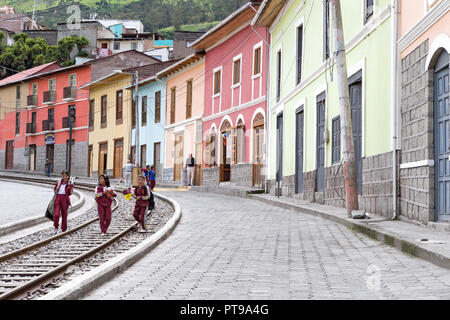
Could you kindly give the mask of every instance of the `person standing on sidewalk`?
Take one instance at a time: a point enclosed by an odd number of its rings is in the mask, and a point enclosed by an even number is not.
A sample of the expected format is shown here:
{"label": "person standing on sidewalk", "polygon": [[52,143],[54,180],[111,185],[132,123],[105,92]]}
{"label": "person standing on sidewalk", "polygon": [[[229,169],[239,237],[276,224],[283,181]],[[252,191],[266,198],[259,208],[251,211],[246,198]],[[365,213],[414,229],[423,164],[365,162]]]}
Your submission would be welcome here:
{"label": "person standing on sidewalk", "polygon": [[149,185],[151,190],[152,192],[156,184],[156,179],[155,175],[154,166],[151,166],[149,171],[148,172]]}
{"label": "person standing on sidewalk", "polygon": [[69,181],[70,177],[70,173],[68,171],[64,171],[60,174],[62,175],[62,179],[55,184],[54,190],[57,194],[55,201],[54,208],[54,227],[55,229],[54,234],[57,234],[59,226],[59,221],[60,217],[62,218],[61,231],[64,232],[67,230],[67,223],[68,207],[71,205],[70,200],[70,196],[73,192],[73,185]]}
{"label": "person standing on sidewalk", "polygon": [[116,192],[111,188],[110,183],[109,177],[103,174],[99,176],[99,183],[95,191],[96,201],[98,206],[98,210],[100,223],[101,235],[106,235],[108,227],[109,227],[111,220],[112,213],[111,208],[112,202],[112,198],[117,196]]}
{"label": "person standing on sidewalk", "polygon": [[193,186],[193,183],[195,171],[195,158],[193,158],[192,153],[191,153],[189,157],[186,161],[187,175],[187,183],[189,186]]}
{"label": "person standing on sidewalk", "polygon": [[44,166],[45,168],[45,173],[47,177],[50,177],[51,168],[51,164],[47,158]]}
{"label": "person standing on sidewalk", "polygon": [[128,160],[126,165],[125,168],[125,177],[126,185],[127,187],[131,187],[132,179],[132,171],[134,167],[134,165]]}
{"label": "person standing on sidewalk", "polygon": [[137,222],[141,224],[142,231],[146,231],[145,221],[148,205],[149,207],[149,200],[151,195],[151,191],[149,187],[145,184],[146,180],[145,176],[141,174],[138,178],[138,186],[134,190],[134,194],[133,196],[136,200],[135,208],[133,214],[133,216]]}

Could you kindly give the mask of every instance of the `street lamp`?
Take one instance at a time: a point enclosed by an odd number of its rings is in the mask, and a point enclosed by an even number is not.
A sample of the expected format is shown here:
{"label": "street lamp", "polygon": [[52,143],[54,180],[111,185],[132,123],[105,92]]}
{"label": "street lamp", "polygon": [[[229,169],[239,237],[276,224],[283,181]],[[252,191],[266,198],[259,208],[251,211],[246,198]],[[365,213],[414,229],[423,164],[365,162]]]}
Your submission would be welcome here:
{"label": "street lamp", "polygon": [[[140,162],[140,155],[139,134],[139,114],[138,110],[139,98],[138,92],[139,84],[138,71],[132,72],[124,72],[120,70],[115,70],[113,71],[117,74],[129,74],[134,76],[135,93],[135,97],[136,119],[136,137],[135,135],[136,144],[135,142],[136,148],[136,160],[135,162],[138,166],[139,168]],[[131,149],[131,140],[130,142],[130,147]],[[131,150],[130,149],[130,154],[131,154]],[[131,131],[130,134],[131,136]]]}

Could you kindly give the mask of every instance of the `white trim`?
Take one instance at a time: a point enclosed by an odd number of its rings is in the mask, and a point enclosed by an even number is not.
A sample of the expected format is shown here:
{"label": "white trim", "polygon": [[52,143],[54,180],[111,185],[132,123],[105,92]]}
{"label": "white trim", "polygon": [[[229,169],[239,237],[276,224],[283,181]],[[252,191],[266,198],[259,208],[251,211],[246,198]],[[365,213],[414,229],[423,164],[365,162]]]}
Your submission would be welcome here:
{"label": "white trim", "polygon": [[[324,133],[326,129],[327,130],[328,130],[327,125],[327,108],[328,104],[327,102],[328,98],[327,95],[328,93],[326,84],[317,88],[314,92],[314,148],[315,152],[313,153],[314,159],[314,170],[318,170],[317,163],[317,108],[317,97],[323,93],[325,94],[325,111],[324,109],[325,115],[325,120]],[[324,168],[326,168],[327,162],[326,163],[327,157],[327,144],[324,140]]]}
{"label": "white trim", "polygon": [[212,132],[212,129],[216,130],[215,131],[216,134],[218,131],[215,123],[213,122],[211,125],[210,129],[209,130],[209,134],[213,133]]}
{"label": "white trim", "polygon": [[368,0],[362,0],[362,11],[361,9],[362,15],[362,26],[364,26],[369,23],[375,16],[376,18],[377,8],[378,10],[377,1],[375,0],[373,2],[373,12],[371,17],[366,21],[366,1]]}
{"label": "white trim", "polygon": [[230,116],[228,115],[224,115],[222,119],[218,128],[219,128],[218,132],[219,134],[221,133],[221,129],[223,124],[225,120],[229,121],[229,122],[231,126],[231,128],[235,127],[233,126],[233,122]]}
{"label": "white trim", "polygon": [[[242,85],[242,70],[243,60],[242,53],[240,53],[240,54],[234,57],[233,56],[232,69],[232,73],[231,100],[231,107],[235,106],[234,105],[234,89],[239,88],[239,101],[238,105],[242,104],[241,103],[242,88],[241,83]],[[233,84],[234,80],[234,65],[236,61],[237,61],[240,60],[240,68],[239,72],[240,72],[239,78],[239,82],[235,84]]]}
{"label": "white trim", "polygon": [[436,38],[431,45],[429,50],[425,66],[425,71],[429,69],[430,67],[431,62],[438,50],[442,49],[442,48],[446,50],[449,55],[450,53],[450,38],[448,34],[444,33],[442,34],[441,34],[437,37]]}
{"label": "white trim", "polygon": [[175,134],[182,131],[185,131],[185,124],[177,126],[176,126],[173,131],[173,134]]}
{"label": "white trim", "polygon": [[[253,123],[255,118],[258,114],[262,114],[264,121],[264,140],[262,141],[265,141],[265,137],[267,129],[266,124],[265,111],[262,107],[258,107],[254,112],[251,119],[250,128],[250,150],[249,148],[250,158],[249,156],[250,163],[253,163],[253,141],[254,137],[253,130],[254,132]],[[267,155],[264,155],[264,159],[266,156]]]}
{"label": "white trim", "polygon": [[433,160],[429,159],[431,160],[425,160],[414,162],[407,163],[403,164],[400,164],[400,169],[405,169],[423,167],[427,166],[431,167],[435,165]]}
{"label": "white trim", "polygon": [[[251,73],[252,93],[252,100],[256,99],[255,98],[254,95],[254,90],[255,80],[259,78],[260,91],[258,95],[262,96],[262,73],[263,67],[262,63],[263,59],[263,41],[260,41],[260,42],[256,44],[253,46],[252,57],[252,69]],[[255,60],[255,52],[259,47],[260,49],[260,71],[258,74],[254,74]]]}
{"label": "white trim", "polygon": [[305,49],[304,51],[305,37],[304,16],[302,16],[296,23],[294,26],[295,44],[296,42],[295,51],[295,62],[296,68],[294,74],[294,88],[302,82],[303,74],[301,75],[302,76],[299,83],[297,84],[298,61],[297,51],[298,47],[298,31],[297,33],[298,28],[303,27],[302,34],[302,52],[301,54],[302,58],[301,62],[302,66],[301,67],[302,73],[303,73],[304,67],[304,55]]}
{"label": "white trim", "polygon": [[220,123],[219,129],[217,132],[217,136],[219,139],[215,138],[219,141],[217,141],[218,145],[217,152],[217,161],[216,161],[218,165],[222,164],[223,160],[222,154],[223,138],[221,129],[223,124],[225,121],[226,119],[230,124],[232,129],[233,127],[233,123],[229,115],[225,115],[222,119]]}
{"label": "white trim", "polygon": [[362,106],[362,116],[361,114],[362,120],[362,126],[361,131],[362,129],[361,146],[362,150],[361,151],[361,158],[365,158],[366,154],[365,149],[365,126],[366,118],[365,120],[366,106],[366,84],[367,86],[366,79],[366,57],[365,57],[359,61],[354,65],[353,65],[349,68],[348,77],[349,78],[351,77],[361,70],[362,72],[362,97],[361,95],[362,102],[361,100]]}
{"label": "white trim", "polygon": [[200,116],[193,117],[189,119],[184,120],[176,123],[165,126],[164,129],[167,130],[178,127],[178,126],[185,125],[189,123],[194,122],[197,120],[198,120],[202,119],[202,115],[198,115]]}
{"label": "white trim", "polygon": [[294,162],[294,176],[296,173],[296,156],[297,148],[296,150],[297,144],[296,146],[297,132],[297,124],[296,120],[297,114],[297,109],[303,106],[302,112],[303,112],[304,121],[303,130],[303,173],[306,173],[306,140],[307,142],[306,135],[306,131],[307,133],[306,126],[306,97],[298,102],[294,111],[295,118],[294,131],[295,141],[294,139],[295,150],[293,154]]}
{"label": "white trim", "polygon": [[244,125],[245,127],[245,120],[243,115],[241,114],[243,113],[239,113],[236,119],[236,123],[235,126],[237,126],[239,122],[239,120],[242,120],[242,122]]}
{"label": "white trim", "polygon": [[444,0],[439,2],[419,21],[401,38],[397,42],[400,51],[404,51],[407,48],[418,38],[430,28],[434,24],[442,18],[450,9],[450,1]]}
{"label": "white trim", "polygon": [[216,114],[203,118],[203,122],[209,121],[238,111],[243,109],[248,108],[263,102],[267,99],[264,95],[263,97],[257,99],[246,103],[236,107],[231,108]]}
{"label": "white trim", "polygon": [[[223,65],[222,65],[213,69],[213,73],[212,90],[212,114],[216,113],[215,112],[215,105],[214,100],[219,97],[220,97],[219,104],[219,113],[221,110],[222,95],[223,77]],[[219,70],[220,72],[220,93],[215,94],[215,75]]]}
{"label": "white trim", "polygon": [[[30,134],[26,134],[26,136],[35,136],[44,135],[48,133],[56,133],[65,132],[70,130],[70,128],[62,128],[64,129],[60,129],[51,131],[43,131],[38,133]],[[82,130],[89,129],[89,127],[87,126],[82,126],[84,127],[79,127],[71,129],[76,131],[78,130]]]}
{"label": "white trim", "polygon": [[280,88],[279,101],[277,101],[277,97],[278,77],[278,54],[279,52],[281,56],[279,70],[280,75],[279,76],[281,82],[282,82],[283,68],[283,46],[281,43],[277,48],[275,52],[275,99],[276,103],[282,102],[280,101],[283,100],[282,89],[282,85],[280,82]]}

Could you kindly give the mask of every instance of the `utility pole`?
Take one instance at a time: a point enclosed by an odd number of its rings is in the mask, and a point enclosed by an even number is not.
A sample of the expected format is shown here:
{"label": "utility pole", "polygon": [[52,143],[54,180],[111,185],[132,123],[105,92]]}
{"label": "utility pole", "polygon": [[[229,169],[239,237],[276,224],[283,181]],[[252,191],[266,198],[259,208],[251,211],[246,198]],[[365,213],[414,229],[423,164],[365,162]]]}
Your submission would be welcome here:
{"label": "utility pole", "polygon": [[336,62],[336,67],[338,87],[338,96],[340,108],[341,138],[343,142],[343,167],[345,183],[347,215],[352,218],[352,211],[359,210],[358,197],[358,193],[356,179],[356,167],[354,146],[352,126],[347,68],[345,50],[345,46],[341,8],[341,0],[330,0],[333,31],[335,40]]}
{"label": "utility pole", "polygon": [[68,120],[69,124],[69,139],[68,158],[68,166],[67,171],[72,174],[71,170],[72,160],[72,138],[73,126],[75,125],[76,117],[76,112],[75,105],[70,105],[72,106],[69,106]]}
{"label": "utility pole", "polygon": [[136,162],[138,165],[139,168],[141,164],[140,161],[140,153],[139,132],[139,96],[138,92],[139,88],[139,84],[138,71],[135,71],[135,80],[134,78],[135,86],[135,103],[136,123]]}
{"label": "utility pole", "polygon": [[36,0],[34,0],[33,12],[32,19],[32,28],[34,31],[35,27],[35,18],[36,4]]}

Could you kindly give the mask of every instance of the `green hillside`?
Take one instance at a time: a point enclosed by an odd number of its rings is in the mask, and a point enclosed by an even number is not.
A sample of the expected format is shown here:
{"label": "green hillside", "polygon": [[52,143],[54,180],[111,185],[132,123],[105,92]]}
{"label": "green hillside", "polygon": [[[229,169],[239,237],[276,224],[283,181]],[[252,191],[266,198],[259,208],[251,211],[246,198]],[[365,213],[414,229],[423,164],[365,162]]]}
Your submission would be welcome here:
{"label": "green hillside", "polygon": [[[39,22],[54,29],[58,23],[65,22],[73,12],[66,12],[71,5],[79,5],[82,19],[88,19],[92,13],[97,13],[101,18],[122,19],[138,19],[142,21],[147,32],[154,32],[167,27],[170,35],[174,29],[178,30],[182,29],[195,31],[207,29],[223,19],[249,0],[36,0],[36,18]],[[16,11],[26,13],[31,16],[34,0],[3,0],[7,5],[15,7]]]}

